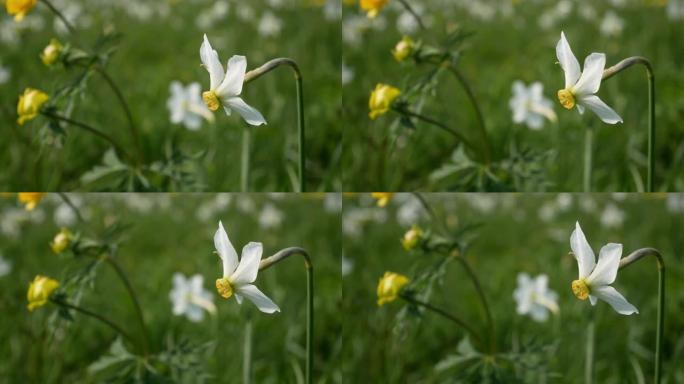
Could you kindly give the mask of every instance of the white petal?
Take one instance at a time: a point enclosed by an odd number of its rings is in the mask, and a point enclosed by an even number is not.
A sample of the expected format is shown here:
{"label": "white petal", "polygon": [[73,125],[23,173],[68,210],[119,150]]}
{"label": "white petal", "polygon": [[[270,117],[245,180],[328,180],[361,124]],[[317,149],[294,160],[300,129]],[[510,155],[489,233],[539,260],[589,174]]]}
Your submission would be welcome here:
{"label": "white petal", "polygon": [[576,228],[572,233],[570,240],[570,245],[575,257],[578,261],[579,273],[579,278],[584,279],[590,275],[595,266],[595,256],[582,231],[578,222],[576,222]]}
{"label": "white petal", "polygon": [[254,282],[257,276],[262,255],[263,247],[261,243],[251,242],[243,247],[241,259],[237,268],[230,278],[231,283],[234,285],[242,285]]}
{"label": "white petal", "polygon": [[200,49],[200,57],[203,64],[210,74],[210,89],[215,90],[225,78],[224,70],[220,62],[218,54],[211,46],[205,33],[203,42]]}
{"label": "white petal", "polygon": [[565,89],[572,87],[576,83],[579,78],[581,73],[579,63],[572,51],[565,37],[564,32],[561,32],[561,37],[556,47],[557,58],[565,73]]}
{"label": "white petal", "polygon": [[237,97],[232,97],[223,101],[232,109],[238,112],[249,125],[258,126],[266,123],[265,119],[259,111],[245,103],[241,98]]}
{"label": "white petal", "polygon": [[214,239],[215,247],[220,257],[223,261],[223,277],[230,277],[235,270],[238,264],[238,259],[237,254],[226,233],[221,222],[219,222],[219,227],[215,234]]}
{"label": "white petal", "polygon": [[592,306],[595,306],[597,302],[597,300],[598,300],[596,296],[590,294],[589,297],[590,302]]}
{"label": "white petal", "polygon": [[614,124],[623,122],[622,118],[611,108],[602,101],[601,99],[594,95],[589,96],[585,96],[578,99],[578,102],[587,107],[597,114],[600,119],[604,122],[608,124]]}
{"label": "white petal", "polygon": [[610,285],[615,281],[622,252],[622,244],[610,243],[601,248],[599,255],[598,263],[591,274],[587,279],[587,283],[592,287]]}
{"label": "white petal", "polygon": [[265,295],[254,285],[248,284],[236,288],[236,292],[245,297],[251,301],[257,306],[259,310],[265,313],[269,313],[280,312],[280,308],[269,298]]}
{"label": "white petal", "polygon": [[580,114],[583,115],[585,110],[585,107],[579,104],[576,104],[577,109]]}
{"label": "white petal", "polygon": [[227,64],[226,75],[221,84],[217,90],[218,97],[233,97],[241,94],[245,76],[247,64],[245,56],[236,56],[231,57]]}
{"label": "white petal", "polygon": [[591,53],[585,60],[583,71],[579,80],[572,88],[576,97],[582,97],[582,96],[595,94],[599,90],[602,79],[606,58],[605,54],[599,53]]}
{"label": "white petal", "polygon": [[192,276],[190,280],[190,287],[189,287],[192,292],[196,294],[202,291],[203,289],[203,276],[199,274],[195,274],[197,275]]}
{"label": "white petal", "polygon": [[638,313],[638,309],[633,305],[626,300],[617,290],[610,286],[603,286],[592,289],[592,293],[600,299],[610,304],[613,309],[620,314],[625,315],[630,315],[634,313]]}

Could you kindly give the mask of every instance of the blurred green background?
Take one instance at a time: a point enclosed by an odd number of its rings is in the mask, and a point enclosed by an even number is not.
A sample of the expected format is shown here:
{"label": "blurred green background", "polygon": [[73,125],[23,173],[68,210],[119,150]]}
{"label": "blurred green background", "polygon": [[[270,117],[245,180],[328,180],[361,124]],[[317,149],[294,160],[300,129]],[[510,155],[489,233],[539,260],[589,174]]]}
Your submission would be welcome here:
{"label": "blurred green background", "polygon": [[[253,326],[252,366],[254,383],[301,383],[305,360],[306,304],[306,277],[302,258],[294,256],[259,274],[256,285],[282,308],[280,314],[264,315],[248,300],[239,306],[234,299],[224,300],[216,293],[214,282],[222,273],[220,260],[214,252],[213,236],[221,219],[238,254],[247,241],[263,242],[265,258],[289,246],[301,246],[309,251],[315,269],[315,291],[314,376],[316,382],[341,383],[341,320],[339,315],[341,296],[340,258],[341,240],[340,229],[341,195],[244,194],[86,195],[68,194],[85,218],[86,224],[79,224],[68,206],[56,194],[45,197],[34,211],[28,213],[10,196],[0,200],[0,273],[0,310],[3,314],[0,326],[0,376],[3,382],[20,383],[102,382],[105,378],[88,375],[85,369],[107,352],[116,335],[109,328],[87,317],[75,315],[75,323],[51,333],[56,305],[48,305],[30,312],[25,308],[28,283],[38,274],[62,280],[66,271],[74,271],[86,262],[65,254],[54,255],[48,244],[63,225],[89,238],[115,223],[127,225],[117,256],[139,297],[150,332],[153,353],[160,352],[170,340],[188,340],[195,344],[214,343],[214,348],[197,357],[202,368],[213,377],[210,382],[233,383],[242,381],[244,324],[251,319]],[[109,317],[126,328],[135,338],[141,335],[129,297],[109,265],[100,265],[93,288],[86,289],[80,305]],[[204,277],[204,288],[210,292],[218,309],[215,317],[206,313],[203,321],[196,323],[172,314],[169,293],[172,287],[172,276],[176,271],[188,276],[199,274]],[[198,377],[186,378],[181,382],[201,382]]]}
{"label": "blurred green background", "polygon": [[[563,86],[563,72],[556,62],[555,47],[563,30],[581,65],[591,52],[605,52],[608,67],[627,57],[638,55],[650,59],[655,69],[657,130],[655,189],[663,191],[681,191],[684,187],[684,131],[679,123],[684,116],[682,68],[684,64],[684,12],[680,1],[656,1],[634,0],[591,2],[544,0],[501,1],[497,0],[426,0],[409,2],[428,28],[421,32],[409,13],[397,2],[392,2],[371,21],[355,5],[345,6],[343,16],[344,112],[346,121],[344,137],[344,190],[357,191],[464,190],[454,186],[458,180],[432,180],[428,176],[449,161],[455,146],[453,137],[432,126],[416,122],[417,130],[413,131],[397,125],[398,114],[390,113],[373,121],[368,118],[368,96],[377,83],[386,83],[405,90],[428,72],[431,66],[396,62],[390,52],[403,35],[436,47],[454,30],[473,34],[462,43],[458,67],[467,79],[481,107],[494,150],[494,160],[506,159],[513,144],[519,150],[551,151],[551,156],[534,164],[546,172],[545,183],[535,182],[515,189],[534,191],[582,191],[582,166],[585,127],[590,126],[595,130],[594,172],[593,191],[638,191],[636,178],[646,179],[647,124],[648,114],[647,80],[643,66],[631,68],[604,84],[597,95],[622,116],[625,123],[613,126],[602,123],[591,111],[582,116],[576,110],[568,111],[560,106],[555,93]],[[446,71],[437,80],[437,91],[425,97],[422,111],[466,135],[477,145],[481,144],[475,114],[461,85]],[[542,130],[536,131],[513,122],[509,102],[516,79],[528,84],[540,82],[558,117],[557,124],[546,121]]]}
{"label": "blurred green background", "polygon": [[[587,320],[593,311],[596,317],[595,383],[639,383],[652,381],[656,326],[657,272],[655,258],[644,259],[620,272],[614,285],[641,313],[622,317],[601,301],[594,307],[572,295],[570,284],[577,276],[577,264],[570,252],[569,238],[578,220],[597,257],[599,248],[609,242],[623,243],[623,256],[642,247],[656,247],[664,255],[667,274],[663,382],[676,383],[684,381],[684,370],[680,363],[684,355],[684,279],[684,240],[680,235],[684,222],[684,195],[586,194],[535,195],[497,194],[430,194],[425,197],[438,216],[448,223],[449,232],[460,238],[467,250],[463,254],[479,278],[493,313],[500,358],[527,343],[552,347],[535,360],[528,361],[530,366],[548,364],[542,371],[547,376],[518,376],[522,383],[584,383],[584,352]],[[437,228],[411,194],[397,194],[386,208],[378,208],[368,195],[345,197],[343,215],[344,245],[343,268],[343,297],[344,377],[347,382],[430,383],[485,382],[464,380],[464,367],[443,371],[435,369],[449,355],[455,354],[465,332],[451,322],[429,311],[413,317],[402,299],[378,308],[376,290],[379,278],[387,271],[403,274],[412,279],[445,256],[404,251],[399,240],[412,224],[419,224],[425,231]],[[453,262],[447,265],[447,272],[428,295],[430,303],[464,319],[478,330],[486,330],[486,325],[473,284],[459,263]],[[550,288],[558,294],[559,315],[537,324],[531,317],[518,315],[513,294],[517,276],[521,272],[534,276],[547,274]],[[474,225],[465,236],[457,233]]]}
{"label": "blurred green background", "polygon": [[[172,0],[149,1],[53,0],[54,4],[79,30],[76,40],[89,47],[103,30],[122,33],[119,47],[107,69],[123,91],[142,133],[145,158],[150,163],[164,158],[166,146],[173,141],[185,154],[204,154],[192,171],[201,186],[186,186],[180,190],[240,191],[241,134],[246,124],[236,115],[229,117],[217,111],[215,125],[204,122],[200,131],[191,131],[180,125],[171,123],[166,105],[171,81],[177,80],[186,85],[198,81],[206,91],[209,79],[207,71],[200,66],[199,50],[203,34],[208,35],[223,64],[234,54],[246,55],[250,70],[275,57],[290,57],[297,61],[303,73],[307,129],[307,186],[309,191],[336,191],[340,189],[340,63],[341,59],[340,8],[335,2],[314,0],[254,0],[249,2],[230,0]],[[39,3],[23,22],[17,23],[5,12],[3,3],[0,22],[0,94],[0,163],[4,164],[0,182],[7,191],[29,190],[54,191],[109,189],[96,183],[80,183],[79,178],[102,160],[107,144],[75,128],[67,128],[68,135],[62,147],[48,144],[53,141],[41,118],[20,127],[16,123],[16,101],[27,86],[50,92],[76,75],[75,68],[67,74],[63,68],[47,69],[38,56],[53,36],[64,42],[72,41],[47,7]],[[291,174],[296,175],[298,156],[295,83],[289,68],[280,68],[245,87],[242,97],[264,115],[269,125],[253,129],[251,191],[293,191]],[[79,102],[73,118],[89,123],[106,132],[132,150],[125,117],[113,94],[98,75],[89,80],[87,97]]]}

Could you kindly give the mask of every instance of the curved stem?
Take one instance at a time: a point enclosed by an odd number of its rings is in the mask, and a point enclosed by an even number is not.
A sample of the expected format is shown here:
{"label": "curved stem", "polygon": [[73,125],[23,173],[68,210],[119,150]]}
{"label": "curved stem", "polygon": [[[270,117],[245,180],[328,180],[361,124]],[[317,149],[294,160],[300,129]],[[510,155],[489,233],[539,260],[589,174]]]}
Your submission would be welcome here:
{"label": "curved stem", "polygon": [[124,284],[130,296],[135,308],[139,324],[143,333],[143,348],[145,356],[149,356],[149,348],[148,333],[146,325],[144,319],[141,307],[139,303],[136,295],[131,284],[123,270],[113,257],[107,254],[106,253],[105,259],[114,269]]}
{"label": "curved stem", "polygon": [[297,111],[298,132],[299,150],[299,192],[305,192],[306,190],[305,143],[305,125],[304,106],[303,79],[298,65],[294,60],[287,58],[278,58],[269,61],[261,66],[245,74],[244,84],[255,80],[278,67],[283,65],[288,66],[293,70],[296,83],[298,110]]}
{"label": "curved stem", "polygon": [[649,110],[648,141],[648,162],[647,185],[647,192],[654,192],[655,158],[654,160],[655,152],[656,129],[655,112],[655,81],[653,67],[649,60],[643,57],[635,56],[623,60],[615,65],[604,70],[602,80],[603,82],[635,64],[641,64],[646,68],[649,87]]}
{"label": "curved stem", "polygon": [[245,127],[243,133],[242,142],[241,165],[241,179],[240,177],[241,192],[248,192],[249,188],[250,168],[250,156],[251,136],[251,132],[249,127]]}
{"label": "curved stem", "polygon": [[587,330],[585,350],[585,384],[593,384],[594,374],[594,360],[595,338],[595,326],[594,311],[591,311],[590,314],[589,322],[587,325]]}
{"label": "curved stem", "polygon": [[657,250],[653,248],[644,248],[633,252],[620,260],[619,269],[625,268],[646,256],[652,256],[656,258],[659,278],[658,279],[658,296],[656,346],[655,355],[655,364],[654,383],[659,384],[661,379],[662,372],[662,357],[664,325],[665,309],[665,264],[661,253]]}
{"label": "curved stem", "polygon": [[591,187],[593,164],[593,130],[591,127],[587,127],[585,132],[584,155],[584,163],[583,184],[583,188],[584,192],[591,192]]}
{"label": "curved stem", "polygon": [[455,130],[436,120],[431,118],[411,111],[407,109],[400,109],[392,108],[396,111],[402,114],[419,119],[419,120],[437,127],[451,134],[471,149],[476,150],[472,145],[465,137]]}
{"label": "curved stem", "polygon": [[441,309],[434,306],[429,303],[418,300],[411,296],[401,293],[400,292],[399,296],[406,301],[415,305],[423,307],[440,315],[454,322],[461,327],[471,335],[479,345],[482,343],[482,340],[478,333],[469,325],[461,319]]}
{"label": "curved stem", "polygon": [[75,34],[75,29],[62,13],[52,4],[47,0],[41,0],[65,25],[70,34]]}
{"label": "curved stem", "polygon": [[75,214],[79,222],[83,223],[85,222],[83,217],[80,212],[80,210],[76,206],[66,194],[62,192],[57,193],[63,201],[70,207]]}
{"label": "curved stem", "polygon": [[428,203],[422,194],[418,192],[412,192],[413,196],[419,201],[423,208],[427,211],[433,222],[440,226],[440,228],[443,232],[446,236],[448,230],[445,223],[442,222],[442,221],[436,213]]}
{"label": "curved stem", "polygon": [[398,0],[401,5],[410,13],[419,25],[422,30],[425,30],[426,28],[421,18],[409,4],[404,0]]}
{"label": "curved stem", "polygon": [[96,64],[93,68],[100,74],[115,94],[126,115],[128,122],[130,134],[131,134],[139,161],[141,161],[143,156],[140,143],[140,135],[138,129],[137,129],[130,109],[120,89],[112,78],[108,74],[105,70]]}
{"label": "curved stem", "polygon": [[243,377],[242,384],[250,384],[252,375],[252,328],[253,328],[251,320],[247,320],[247,322],[245,325],[245,333],[243,343]]}
{"label": "curved stem", "polygon": [[489,305],[479,280],[475,274],[473,270],[469,264],[462,255],[455,258],[460,261],[462,265],[473,282],[474,285],[479,297],[484,310],[486,319],[488,326],[489,334],[490,352],[494,355],[496,348],[496,337],[494,324]]}
{"label": "curved stem", "polygon": [[103,132],[96,129],[89,125],[54,113],[45,111],[40,111],[43,115],[72,125],[83,129],[103,139],[109,143],[114,147],[116,151],[124,156],[130,160],[131,156],[109,136]]}
{"label": "curved stem", "polygon": [[259,270],[264,270],[285,259],[292,255],[301,255],[305,260],[305,267],[307,275],[307,323],[306,346],[307,353],[306,366],[306,384],[313,384],[313,341],[314,319],[314,303],[313,299],[314,293],[314,283],[313,266],[308,252],[302,248],[296,247],[286,248],[267,258],[260,261]]}
{"label": "curved stem", "polygon": [[129,340],[131,343],[136,344],[133,338],[119,326],[110,320],[101,315],[73,304],[68,303],[64,301],[52,298],[51,297],[50,301],[65,308],[71,309],[81,313],[88,316],[92,317],[102,322],[110,327],[125,338]]}

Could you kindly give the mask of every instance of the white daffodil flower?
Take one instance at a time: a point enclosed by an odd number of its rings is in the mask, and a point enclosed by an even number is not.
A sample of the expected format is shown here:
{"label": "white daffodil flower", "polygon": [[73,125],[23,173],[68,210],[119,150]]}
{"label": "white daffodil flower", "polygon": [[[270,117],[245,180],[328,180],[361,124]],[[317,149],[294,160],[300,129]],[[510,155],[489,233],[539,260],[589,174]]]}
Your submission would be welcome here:
{"label": "white daffodil flower", "polygon": [[200,57],[203,65],[209,73],[210,77],[210,90],[203,93],[202,97],[208,108],[212,111],[217,111],[222,105],[227,115],[231,115],[232,110],[237,111],[249,125],[259,126],[267,123],[259,111],[245,103],[239,96],[241,94],[247,66],[247,62],[245,57],[236,55],[231,57],[227,64],[226,73],[219,59],[218,53],[212,48],[205,33],[203,42],[200,49]]}
{"label": "white daffodil flower", "polygon": [[596,95],[600,87],[606,60],[605,54],[601,53],[592,53],[586,57],[584,65],[584,72],[580,70],[579,62],[573,53],[567,41],[563,32],[561,32],[561,37],[556,47],[556,52],[558,60],[565,74],[565,88],[558,91],[557,95],[561,105],[567,109],[572,109],[576,104],[580,114],[583,114],[585,107],[590,109],[599,116],[600,119],[606,123],[610,124],[623,123],[622,118]]}
{"label": "white daffodil flower", "polygon": [[513,296],[517,304],[517,313],[521,315],[529,315],[534,320],[538,322],[544,322],[548,319],[549,311],[555,314],[559,312],[557,301],[558,297],[557,293],[548,288],[548,276],[544,274],[538,276],[533,279],[526,273],[519,273],[517,277],[517,287],[514,292]]}
{"label": "white daffodil flower", "polygon": [[622,252],[622,244],[610,243],[601,248],[597,264],[595,260],[595,256],[582,231],[580,225],[576,222],[576,227],[570,238],[571,249],[578,263],[579,273],[579,278],[572,282],[572,290],[576,297],[582,300],[589,298],[593,307],[599,298],[608,303],[617,312],[623,315],[630,315],[639,311],[631,304],[614,288],[610,286],[616,279]]}
{"label": "white daffodil flower", "polygon": [[525,123],[530,129],[537,130],[542,129],[544,122],[544,117],[553,122],[557,121],[557,117],[552,108],[552,102],[543,96],[543,85],[539,82],[534,82],[527,88],[522,81],[516,80],[512,86],[513,95],[509,101],[509,105],[512,111],[514,123]]}
{"label": "white daffodil flower", "polygon": [[214,116],[203,102],[201,94],[201,85],[198,83],[192,83],[185,87],[179,81],[173,81],[170,85],[170,97],[167,102],[167,107],[170,113],[170,119],[172,123],[177,124],[182,123],[188,130],[199,130],[202,126],[202,117],[211,123],[215,122]]}
{"label": "white daffodil flower", "polygon": [[258,272],[263,250],[262,244],[254,242],[249,243],[243,248],[241,258],[238,265],[238,259],[237,254],[226,233],[221,222],[219,222],[219,227],[214,237],[214,241],[215,247],[223,263],[223,277],[216,280],[216,287],[220,295],[228,300],[234,294],[239,305],[241,304],[244,296],[255,304],[259,310],[265,313],[269,313],[279,312],[280,308],[270,299],[259,290],[256,286],[252,284],[256,279]]}
{"label": "white daffodil flower", "polygon": [[203,284],[203,276],[197,274],[189,278],[180,273],[173,274],[173,287],[169,295],[170,299],[173,303],[172,314],[179,316],[184,315],[190,320],[194,322],[202,321],[204,317],[204,310],[214,315],[216,308],[213,302],[213,297],[210,292],[204,289]]}

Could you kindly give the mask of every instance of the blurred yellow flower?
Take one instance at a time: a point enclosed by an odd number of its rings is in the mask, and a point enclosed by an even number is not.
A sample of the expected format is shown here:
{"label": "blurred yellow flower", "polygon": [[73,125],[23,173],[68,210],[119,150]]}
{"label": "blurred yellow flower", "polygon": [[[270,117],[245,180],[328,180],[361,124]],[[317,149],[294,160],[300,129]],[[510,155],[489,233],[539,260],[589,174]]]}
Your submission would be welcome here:
{"label": "blurred yellow flower", "polygon": [[49,96],[42,91],[31,88],[26,88],[24,92],[20,97],[17,107],[18,121],[19,126],[24,124],[24,123],[33,119],[38,115],[42,106],[49,100]]}
{"label": "blurred yellow flower", "polygon": [[414,224],[410,229],[406,232],[401,240],[401,243],[405,250],[409,251],[415,248],[419,243],[422,239],[424,232],[419,226]]}
{"label": "blurred yellow flower", "polygon": [[409,279],[405,276],[391,272],[385,272],[384,276],[379,281],[377,289],[377,293],[378,299],[377,304],[380,306],[393,301],[397,298],[400,291],[403,287],[409,283]]}
{"label": "blurred yellow flower", "polygon": [[30,211],[34,209],[46,193],[32,192],[19,192],[18,195],[18,199],[20,203],[24,204],[25,210]]}
{"label": "blurred yellow flower", "polygon": [[62,52],[63,48],[62,44],[58,40],[53,38],[50,42],[48,46],[46,46],[40,56],[41,60],[46,66],[50,66],[54,64],[59,58]]}
{"label": "blurred yellow flower", "polygon": [[400,96],[401,92],[399,89],[385,84],[377,84],[375,89],[371,93],[369,101],[369,107],[370,111],[369,115],[371,119],[375,119],[379,116],[388,112],[391,107],[393,102]]}
{"label": "blurred yellow flower", "polygon": [[32,9],[36,4],[38,0],[6,0],[6,10],[10,15],[14,15],[15,21],[20,22]]}
{"label": "blurred yellow flower", "polygon": [[380,207],[385,207],[391,199],[393,197],[394,193],[381,192],[373,192],[372,194],[371,192],[371,197],[377,200],[377,205]]}
{"label": "blurred yellow flower", "polygon": [[369,18],[375,18],[378,14],[381,9],[389,3],[389,0],[360,0],[360,6],[362,10],[366,12]]}
{"label": "blurred yellow flower", "polygon": [[73,238],[73,234],[70,230],[66,228],[62,228],[55,236],[53,240],[50,245],[54,253],[59,254],[61,253],[69,247]]}
{"label": "blurred yellow flower", "polygon": [[392,50],[392,54],[396,60],[400,62],[404,60],[412,54],[414,50],[415,46],[415,42],[408,36],[404,36],[396,45],[394,49]]}
{"label": "blurred yellow flower", "polygon": [[44,276],[38,275],[34,279],[30,284],[27,295],[29,312],[46,304],[50,296],[59,286],[59,282],[53,279]]}

